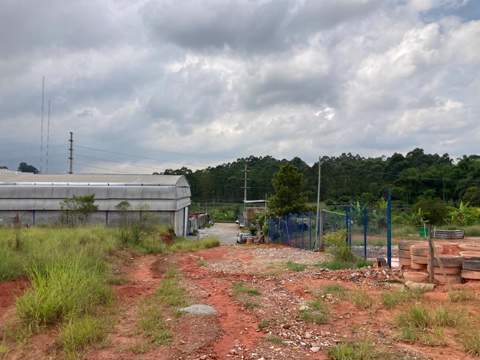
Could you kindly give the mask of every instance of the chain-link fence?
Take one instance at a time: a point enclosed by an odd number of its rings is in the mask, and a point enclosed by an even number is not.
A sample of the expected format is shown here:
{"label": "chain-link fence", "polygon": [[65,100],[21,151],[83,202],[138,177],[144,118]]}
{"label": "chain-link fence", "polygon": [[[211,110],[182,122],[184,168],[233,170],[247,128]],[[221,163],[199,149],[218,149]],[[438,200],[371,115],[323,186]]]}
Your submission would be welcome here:
{"label": "chain-link fence", "polygon": [[346,241],[355,255],[369,259],[383,257],[391,265],[392,251],[391,220],[391,202],[387,201],[385,207],[369,208],[358,205],[337,206],[335,211],[323,209],[320,213],[318,241],[316,223],[317,219],[315,213],[294,214],[268,219],[268,233],[270,240],[274,243],[310,250],[319,250],[326,236],[330,233],[344,230],[346,235]]}

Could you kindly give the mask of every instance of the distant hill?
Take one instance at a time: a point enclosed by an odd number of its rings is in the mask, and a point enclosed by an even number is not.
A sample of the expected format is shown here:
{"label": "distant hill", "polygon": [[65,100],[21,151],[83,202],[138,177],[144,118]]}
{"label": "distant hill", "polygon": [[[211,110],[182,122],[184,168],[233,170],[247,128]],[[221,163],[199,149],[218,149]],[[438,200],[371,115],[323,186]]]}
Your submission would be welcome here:
{"label": "distant hill", "polygon": [[[470,198],[473,193],[479,199],[480,165],[480,156],[475,155],[465,156],[454,161],[448,154],[427,154],[419,147],[404,155],[396,153],[388,157],[364,157],[348,153],[336,156],[322,158],[322,186],[321,195],[323,200],[344,203],[357,200],[363,203],[374,202],[390,188],[394,199],[410,205],[420,197],[439,197],[448,201],[457,202],[466,196]],[[233,162],[195,171],[186,168],[165,170],[164,174],[181,174],[187,177],[191,185],[193,201],[239,202],[243,200],[244,164],[248,165],[248,199],[263,199],[266,194],[272,194],[272,177],[282,164],[289,163],[293,164],[304,174],[307,192],[311,201],[315,201],[317,184],[318,162],[311,166],[298,157],[288,160],[279,160],[270,156],[260,157],[251,156],[247,158],[240,158]]]}

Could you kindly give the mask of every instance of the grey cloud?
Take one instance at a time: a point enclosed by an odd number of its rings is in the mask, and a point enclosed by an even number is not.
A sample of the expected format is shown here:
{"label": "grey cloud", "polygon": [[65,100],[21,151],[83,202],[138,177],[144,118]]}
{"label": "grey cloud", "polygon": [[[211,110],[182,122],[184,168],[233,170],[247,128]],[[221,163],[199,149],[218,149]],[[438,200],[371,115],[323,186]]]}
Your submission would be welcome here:
{"label": "grey cloud", "polygon": [[151,30],[152,37],[164,41],[173,43],[185,48],[196,50],[206,50],[213,49],[220,50],[231,49],[236,51],[266,53],[305,43],[311,35],[345,21],[354,19],[367,15],[382,3],[378,0],[358,0],[354,1],[340,0],[325,0],[321,1],[311,0],[298,1],[288,0],[251,1],[235,0],[212,0],[199,2],[194,0],[176,1],[161,1],[151,0],[144,9],[146,24]]}
{"label": "grey cloud", "polygon": [[0,18],[0,52],[3,57],[12,57],[37,51],[45,53],[45,49],[65,48],[69,49],[90,48],[101,46],[111,43],[118,39],[118,35],[122,29],[117,25],[108,5],[109,1],[97,2],[83,0],[75,1],[53,0],[38,2],[34,2],[26,0],[4,0],[1,5]]}

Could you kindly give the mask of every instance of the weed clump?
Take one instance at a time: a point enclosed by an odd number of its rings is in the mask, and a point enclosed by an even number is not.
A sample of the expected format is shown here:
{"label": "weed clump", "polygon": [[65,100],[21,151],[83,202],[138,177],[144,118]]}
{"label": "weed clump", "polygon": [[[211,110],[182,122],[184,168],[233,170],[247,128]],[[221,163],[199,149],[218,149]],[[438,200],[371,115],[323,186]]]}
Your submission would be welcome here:
{"label": "weed clump", "polygon": [[352,342],[341,343],[331,348],[328,353],[330,360],[374,360],[379,358],[378,354],[374,346],[371,342],[367,341],[358,341]]}
{"label": "weed clump", "polygon": [[255,288],[249,287],[244,283],[242,282],[238,282],[233,284],[233,292],[235,296],[238,296],[242,294],[246,294],[252,296],[258,296],[261,294],[259,290]]}
{"label": "weed clump", "polygon": [[475,299],[476,297],[474,292],[470,290],[464,289],[466,290],[452,290],[448,293],[449,299],[453,303],[470,301]]}
{"label": "weed clump", "polygon": [[423,295],[424,292],[420,290],[400,289],[389,291],[382,294],[382,303],[386,308],[390,309],[400,304],[406,303],[406,302],[420,299]]}
{"label": "weed clump", "polygon": [[289,270],[297,272],[300,272],[305,270],[307,266],[304,264],[294,262],[290,261],[288,261],[286,265]]}
{"label": "weed clump", "polygon": [[321,300],[318,299],[308,302],[306,308],[300,311],[300,319],[304,321],[313,323],[318,324],[324,324],[328,322],[329,318],[329,312],[326,304]]}
{"label": "weed clump", "polygon": [[332,285],[328,285],[324,286],[321,290],[322,295],[331,294],[335,296],[340,299],[344,299],[346,297],[347,293],[348,290],[346,289],[342,286],[338,284],[334,284]]}
{"label": "weed clump", "polygon": [[352,301],[359,309],[366,310],[372,307],[374,302],[373,301],[372,297],[369,296],[365,291],[361,290],[356,290],[358,291],[353,292],[351,296]]}
{"label": "weed clump", "polygon": [[443,328],[448,327],[456,327],[461,323],[465,316],[461,312],[443,307],[430,311],[422,305],[413,305],[404,312],[398,315],[396,319],[397,324],[400,328],[400,338],[405,341],[410,342],[417,342],[431,346],[439,346],[445,343],[443,336]]}
{"label": "weed clump", "polygon": [[184,288],[179,285],[178,276],[178,272],[174,269],[170,269],[166,272],[165,276],[155,294],[156,296],[162,304],[173,307],[178,307],[185,306],[187,303],[186,292]]}
{"label": "weed clump", "polygon": [[329,251],[333,256],[333,260],[318,263],[317,266],[331,270],[350,269],[367,267],[373,264],[369,261],[354,255],[346,241],[346,233],[344,229],[339,231],[330,233],[324,236],[324,239]]}
{"label": "weed clump", "polygon": [[139,309],[138,318],[139,316],[139,326],[142,331],[147,338],[153,343],[157,345],[163,345],[167,344],[171,341],[172,337],[171,331],[167,326],[163,316],[163,313],[161,307],[157,305],[154,301],[150,301],[143,304]]}
{"label": "weed clump", "polygon": [[106,283],[105,274],[100,267],[93,267],[84,256],[79,256],[72,259],[61,258],[44,269],[32,268],[29,272],[29,277],[31,281],[31,287],[24,295],[17,299],[16,307],[18,316],[28,325],[34,327],[55,324],[68,317],[84,315],[94,310],[97,306],[108,303],[111,298],[111,293]]}
{"label": "weed clump", "polygon": [[61,327],[59,337],[59,341],[63,348],[68,358],[75,358],[78,353],[84,350],[87,346],[104,341],[107,334],[107,328],[104,322],[100,319],[91,316],[87,316],[82,318],[72,318]]}

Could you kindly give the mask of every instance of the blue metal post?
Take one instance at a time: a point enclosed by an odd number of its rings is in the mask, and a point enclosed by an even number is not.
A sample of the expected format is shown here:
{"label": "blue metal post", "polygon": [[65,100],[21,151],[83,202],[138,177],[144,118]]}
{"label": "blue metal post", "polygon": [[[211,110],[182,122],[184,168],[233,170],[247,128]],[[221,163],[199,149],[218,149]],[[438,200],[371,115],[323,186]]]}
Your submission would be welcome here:
{"label": "blue metal post", "polygon": [[368,253],[367,248],[368,240],[367,242],[368,226],[368,208],[365,207],[363,210],[364,212],[363,217],[364,243],[364,258],[367,259],[367,255]]}
{"label": "blue metal post", "polygon": [[348,245],[351,246],[351,210],[350,206],[346,208],[346,212],[345,221],[346,222],[347,242]]}
{"label": "blue metal post", "polygon": [[392,232],[391,219],[392,205],[391,194],[391,190],[388,191],[387,206],[387,212],[386,216],[387,224],[387,259],[388,265],[391,269],[392,261]]}

